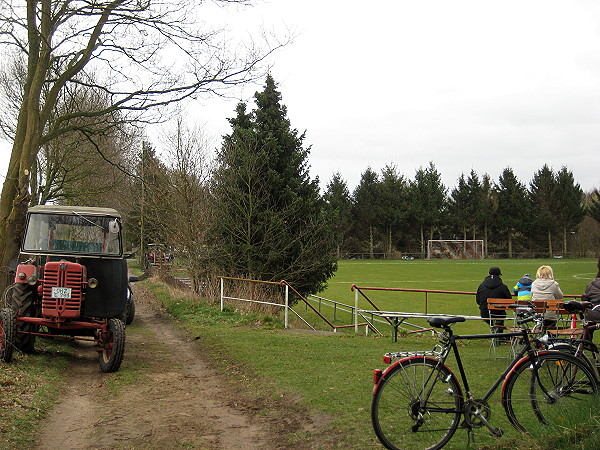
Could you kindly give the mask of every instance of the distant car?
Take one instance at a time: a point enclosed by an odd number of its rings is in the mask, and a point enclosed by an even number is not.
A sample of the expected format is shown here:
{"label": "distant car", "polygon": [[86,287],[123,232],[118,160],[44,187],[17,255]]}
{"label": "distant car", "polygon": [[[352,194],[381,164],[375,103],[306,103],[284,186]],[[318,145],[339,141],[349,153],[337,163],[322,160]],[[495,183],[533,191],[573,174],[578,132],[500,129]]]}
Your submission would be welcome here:
{"label": "distant car", "polygon": [[133,321],[134,307],[129,282],[127,275],[127,263],[123,253],[121,217],[115,209],[73,206],[43,206],[30,207],[27,214],[26,230],[21,247],[21,257],[28,259],[17,266],[14,284],[8,288],[5,294],[5,308],[0,311],[0,361],[11,362],[14,347],[28,353],[34,350],[36,336],[63,337],[70,339],[91,340],[97,342],[100,367],[103,372],[113,372],[119,369],[124,356],[125,344],[125,323]]}
{"label": "distant car", "polygon": [[411,255],[404,255],[400,258],[403,260],[414,260],[414,257]]}

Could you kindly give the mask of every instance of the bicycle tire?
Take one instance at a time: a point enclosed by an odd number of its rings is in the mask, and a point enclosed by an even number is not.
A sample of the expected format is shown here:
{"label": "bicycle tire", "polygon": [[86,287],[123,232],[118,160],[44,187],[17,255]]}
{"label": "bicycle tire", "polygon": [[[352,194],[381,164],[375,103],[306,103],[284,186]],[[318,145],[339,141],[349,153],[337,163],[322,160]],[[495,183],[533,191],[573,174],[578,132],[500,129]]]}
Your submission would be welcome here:
{"label": "bicycle tire", "polygon": [[567,353],[552,351],[537,354],[534,359],[527,357],[523,358],[507,376],[502,389],[502,402],[509,421],[515,428],[523,432],[545,432],[550,427],[564,427],[568,421],[571,414],[580,417],[589,410],[591,415],[597,414],[596,397],[598,390],[596,377],[585,362]]}
{"label": "bicycle tire", "polygon": [[381,443],[388,449],[440,449],[451,439],[459,425],[463,401],[461,388],[455,375],[446,367],[438,364],[436,359],[419,356],[403,359],[385,371],[374,391],[371,410],[372,423],[376,434]]}

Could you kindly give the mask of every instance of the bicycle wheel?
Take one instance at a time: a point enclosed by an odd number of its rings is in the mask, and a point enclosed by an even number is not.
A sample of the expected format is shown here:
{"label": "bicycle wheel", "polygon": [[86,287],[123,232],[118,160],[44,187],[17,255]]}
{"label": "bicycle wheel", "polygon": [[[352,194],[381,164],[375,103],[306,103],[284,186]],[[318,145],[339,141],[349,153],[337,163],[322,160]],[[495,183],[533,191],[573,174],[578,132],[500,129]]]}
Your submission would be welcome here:
{"label": "bicycle wheel", "polygon": [[462,399],[461,388],[454,374],[444,366],[437,366],[437,360],[421,357],[413,357],[401,361],[384,375],[375,390],[372,402],[371,415],[373,427],[378,438],[387,449],[438,449],[445,445],[451,438],[458,427],[461,415]]}
{"label": "bicycle wheel", "polygon": [[502,390],[502,402],[509,420],[514,427],[523,432],[545,431],[548,426],[565,426],[571,416],[575,421],[597,414],[597,384],[595,376],[586,363],[569,354],[554,351],[539,354],[535,359],[527,357],[522,359],[507,377]]}

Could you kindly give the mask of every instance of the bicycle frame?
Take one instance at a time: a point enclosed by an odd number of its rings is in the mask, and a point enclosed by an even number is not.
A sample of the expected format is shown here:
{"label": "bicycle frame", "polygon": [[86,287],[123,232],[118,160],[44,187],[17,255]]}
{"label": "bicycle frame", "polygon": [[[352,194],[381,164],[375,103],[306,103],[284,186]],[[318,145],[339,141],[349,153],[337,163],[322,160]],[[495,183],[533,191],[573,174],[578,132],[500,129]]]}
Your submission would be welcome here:
{"label": "bicycle frame", "polygon": [[[487,401],[494,393],[501,383],[505,381],[508,374],[515,368],[525,355],[534,357],[537,353],[532,345],[527,331],[525,330],[519,332],[503,333],[501,337],[508,338],[522,338],[525,344],[512,361],[504,371],[493,384],[482,398],[483,401]],[[452,332],[449,338],[448,346],[452,349],[460,374],[464,390],[469,400],[473,398],[469,385],[467,377],[456,341],[459,340],[477,340],[498,338],[498,334],[454,335]],[[442,362],[445,362],[450,352],[447,352]]]}

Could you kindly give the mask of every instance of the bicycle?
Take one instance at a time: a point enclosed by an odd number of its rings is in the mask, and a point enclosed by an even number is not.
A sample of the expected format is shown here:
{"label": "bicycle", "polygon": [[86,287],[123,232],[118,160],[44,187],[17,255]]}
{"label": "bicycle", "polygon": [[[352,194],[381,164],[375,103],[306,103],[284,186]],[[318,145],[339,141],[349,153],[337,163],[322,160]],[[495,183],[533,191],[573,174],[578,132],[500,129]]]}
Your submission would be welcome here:
{"label": "bicycle", "polygon": [[586,301],[582,302],[571,300],[563,303],[563,308],[570,313],[579,315],[582,320],[582,330],[581,339],[574,338],[568,339],[552,336],[548,336],[547,341],[547,348],[553,350],[561,351],[570,353],[584,361],[592,370],[596,370],[600,377],[600,353],[597,347],[592,341],[594,331],[600,328],[600,311],[591,309],[600,302],[590,302]]}
{"label": "bicycle", "polygon": [[[432,327],[441,329],[439,342],[432,351],[385,353],[384,362],[391,365],[383,371],[379,369],[375,370],[373,380],[375,384],[371,409],[372,426],[379,440],[387,449],[416,448],[437,449],[443,447],[459,428],[466,428],[470,440],[474,438],[474,429],[486,427],[493,437],[503,436],[503,430],[490,423],[491,411],[488,400],[501,385],[501,401],[508,419],[512,426],[522,432],[526,432],[537,424],[550,425],[560,424],[571,407],[582,407],[583,401],[598,392],[598,381],[593,371],[579,359],[568,353],[536,349],[543,345],[530,337],[526,325],[518,332],[505,333],[504,338],[519,338],[523,346],[515,358],[481,398],[475,398],[469,385],[457,344],[458,340],[496,339],[498,334],[455,335],[451,328],[453,324],[466,321],[464,317],[432,317],[427,320]],[[445,364],[452,350],[454,355],[464,390],[454,372]],[[520,326],[532,320],[543,320],[540,314],[518,320]]]}

